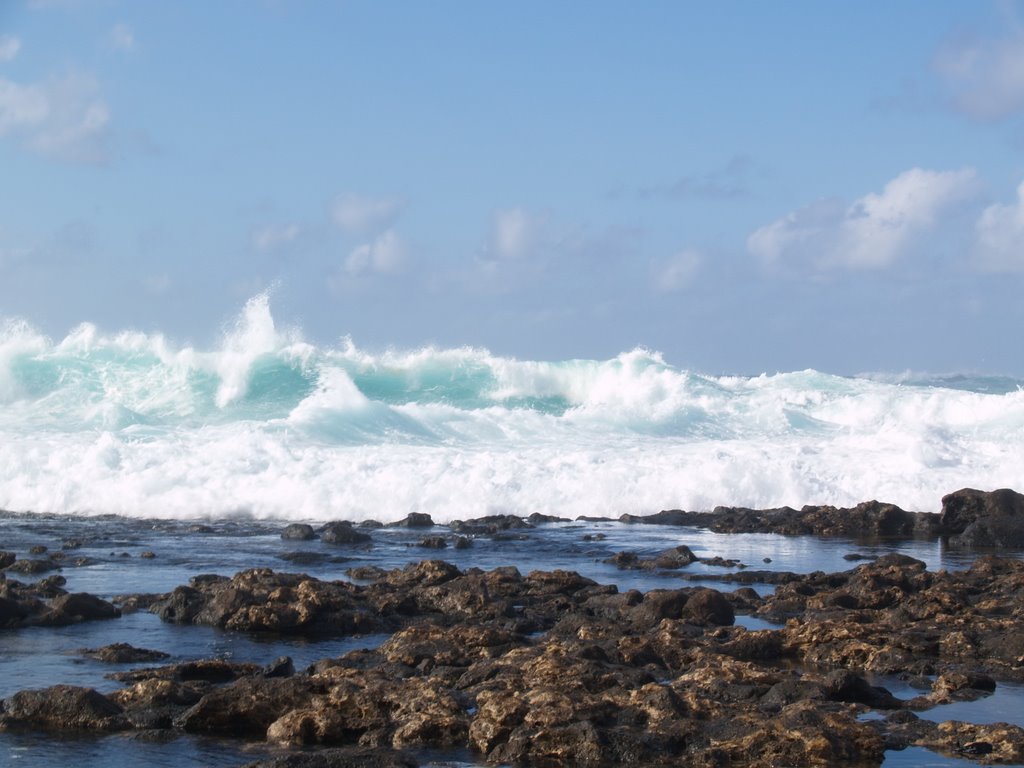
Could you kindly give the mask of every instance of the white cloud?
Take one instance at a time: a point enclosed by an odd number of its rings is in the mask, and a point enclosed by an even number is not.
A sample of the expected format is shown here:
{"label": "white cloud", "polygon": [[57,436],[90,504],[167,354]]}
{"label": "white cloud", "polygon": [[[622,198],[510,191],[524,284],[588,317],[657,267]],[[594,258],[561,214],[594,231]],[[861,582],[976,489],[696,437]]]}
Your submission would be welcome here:
{"label": "white cloud", "polygon": [[940,76],[950,93],[952,105],[958,110],[978,120],[996,120],[1021,111],[1024,107],[1024,32],[1014,23],[1012,34],[1001,39],[963,38],[942,47],[935,55],[932,62],[933,69]]}
{"label": "white cloud", "polygon": [[818,268],[875,269],[890,267],[910,251],[916,239],[932,232],[939,225],[941,216],[974,194],[977,184],[974,169],[940,172],[915,168],[906,171],[888,182],[881,193],[869,193],[845,207],[834,201],[823,201],[807,206],[755,231],[748,237],[747,244],[750,253],[768,265],[784,262],[807,262]]}
{"label": "white cloud", "polygon": [[976,242],[974,256],[977,266],[982,269],[999,272],[1015,272],[1024,271],[1024,182],[1018,188],[1016,202],[1007,205],[995,204],[984,209],[976,224]]}
{"label": "white cloud", "polygon": [[333,221],[340,229],[350,234],[371,234],[379,232],[391,226],[401,210],[403,202],[396,198],[374,198],[348,193],[337,198],[331,206],[330,214]]}
{"label": "white cloud", "polygon": [[278,251],[295,242],[302,234],[302,229],[296,223],[278,227],[268,226],[255,230],[252,235],[252,244],[255,249],[263,253]]}
{"label": "white cloud", "polygon": [[161,295],[165,294],[171,289],[173,282],[167,272],[145,276],[142,281],[143,287],[147,292],[156,295]]}
{"label": "white cloud", "polygon": [[511,260],[523,258],[535,251],[542,241],[545,224],[543,217],[531,214],[519,207],[499,211],[494,215],[488,253],[497,258]]}
{"label": "white cloud", "polygon": [[352,250],[346,259],[344,265],[345,271],[354,276],[363,275],[369,273],[394,273],[400,271],[404,266],[407,259],[406,247],[401,240],[392,230],[388,230],[377,237],[371,242],[363,244]]}
{"label": "white cloud", "polygon": [[0,138],[9,136],[19,138],[29,149],[50,157],[73,162],[103,163],[107,156],[105,144],[110,116],[109,108],[100,95],[98,83],[91,75],[73,73],[60,78],[53,78],[43,83],[23,85],[0,77]]}
{"label": "white cloud", "polygon": [[130,26],[124,23],[118,23],[110,31],[108,38],[110,45],[115,48],[126,51],[130,51],[134,49],[136,43],[133,30]]}
{"label": "white cloud", "polygon": [[703,260],[700,253],[690,248],[677,253],[669,258],[654,265],[654,286],[657,291],[668,293],[675,292],[683,289],[690,284],[698,271]]}
{"label": "white cloud", "polygon": [[11,61],[16,58],[20,50],[21,44],[20,40],[15,37],[4,35],[0,37],[0,62],[6,62]]}

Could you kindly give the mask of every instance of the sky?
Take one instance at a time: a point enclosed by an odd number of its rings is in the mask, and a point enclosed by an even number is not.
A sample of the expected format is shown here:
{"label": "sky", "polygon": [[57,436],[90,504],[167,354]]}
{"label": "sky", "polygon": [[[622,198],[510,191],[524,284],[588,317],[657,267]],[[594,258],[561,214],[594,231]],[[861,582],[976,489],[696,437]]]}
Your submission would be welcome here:
{"label": "sky", "polygon": [[126,0],[0,0],[0,318],[24,320],[57,340],[86,320],[109,332],[134,329],[209,348],[249,298],[269,289],[275,319],[320,344],[336,344],[346,335],[364,349],[476,346],[525,359],[606,359],[639,346],[659,351],[673,365],[707,373],[752,374],[810,368],[841,374],[912,371],[1024,374],[1024,3],[905,0],[900,3],[588,1],[510,3],[274,0],[131,2]]}

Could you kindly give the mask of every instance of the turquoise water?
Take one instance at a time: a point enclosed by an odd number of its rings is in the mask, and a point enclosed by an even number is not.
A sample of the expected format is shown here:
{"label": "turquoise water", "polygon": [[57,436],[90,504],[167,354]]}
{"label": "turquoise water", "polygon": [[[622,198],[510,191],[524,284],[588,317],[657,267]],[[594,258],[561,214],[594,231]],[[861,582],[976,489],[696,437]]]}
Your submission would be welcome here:
{"label": "turquoise water", "polygon": [[1024,487],[1024,381],[1004,376],[877,374],[846,378],[812,370],[751,376],[712,376],[675,367],[651,350],[635,349],[608,360],[529,361],[497,356],[478,348],[365,351],[343,337],[336,345],[311,345],[297,330],[277,328],[266,295],[251,300],[215,348],[201,350],[154,333],[104,333],[86,322],[59,341],[44,337],[24,322],[0,324],[0,508],[65,514],[218,519],[235,513],[270,519],[400,518],[416,510],[441,521],[500,512],[614,516],[669,508],[708,509],[720,504],[759,507],[830,503],[846,507],[872,497],[921,511],[938,511],[941,495],[961,487]]}

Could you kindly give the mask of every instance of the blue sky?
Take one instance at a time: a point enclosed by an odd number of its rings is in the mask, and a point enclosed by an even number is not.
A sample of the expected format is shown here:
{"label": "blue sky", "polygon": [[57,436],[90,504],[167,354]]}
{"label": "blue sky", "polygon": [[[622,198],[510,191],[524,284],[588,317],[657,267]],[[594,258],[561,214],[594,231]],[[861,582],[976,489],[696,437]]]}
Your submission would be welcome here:
{"label": "blue sky", "polygon": [[672,364],[711,373],[756,373],[812,367],[836,373],[915,370],[1024,374],[1024,198],[1024,4],[926,0],[895,3],[613,2],[304,2],[297,0],[143,3],[114,0],[1,0],[0,5],[0,317],[23,318],[57,339],[83,320],[109,330],[161,331],[176,340],[209,347],[247,298],[272,286],[275,318],[328,345],[347,334],[365,348],[474,345],[527,359],[606,358],[639,345],[662,351]]}

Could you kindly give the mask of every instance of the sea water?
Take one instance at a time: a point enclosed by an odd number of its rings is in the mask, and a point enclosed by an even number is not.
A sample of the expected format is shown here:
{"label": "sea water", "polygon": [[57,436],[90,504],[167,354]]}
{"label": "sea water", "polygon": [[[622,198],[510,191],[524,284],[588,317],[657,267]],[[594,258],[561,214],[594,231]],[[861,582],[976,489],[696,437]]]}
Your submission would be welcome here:
{"label": "sea water", "polygon": [[938,511],[942,495],[962,487],[1024,487],[1024,381],[1007,377],[890,375],[838,376],[811,370],[750,376],[711,376],[674,366],[653,350],[633,349],[608,360],[531,361],[498,356],[477,348],[364,351],[348,338],[329,346],[308,343],[298,330],[277,328],[266,295],[251,299],[217,345],[208,350],[173,343],[161,334],[105,333],[86,322],[58,341],[44,336],[22,321],[7,321],[0,329],[0,509],[86,515],[216,519],[236,513],[270,520],[399,519],[411,512],[430,513],[437,522],[494,513],[580,515],[645,514],[667,508],[708,509],[720,504],[760,507],[812,504],[852,505],[872,497],[918,511]]}
{"label": "sea water", "polygon": [[[417,547],[420,531],[374,530],[373,548],[337,549],[320,542],[282,542],[279,529],[288,521],[398,520],[413,512],[429,512],[438,523],[496,513],[615,517],[674,508],[705,510],[720,504],[759,507],[812,504],[852,505],[872,497],[914,510],[937,511],[943,494],[961,487],[1024,489],[1024,382],[1009,377],[897,375],[842,377],[814,371],[716,377],[675,367],[656,352],[637,348],[609,360],[530,361],[497,356],[476,348],[366,351],[347,338],[329,346],[311,344],[296,330],[277,327],[266,296],[257,296],[210,350],[173,342],[161,334],[102,332],[86,322],[61,339],[49,339],[21,320],[0,323],[0,510],[1,547],[23,554],[36,543],[87,560],[63,571],[68,589],[112,597],[123,592],[166,592],[199,573],[231,574],[251,566],[306,572],[323,579],[344,579],[350,566],[400,567],[410,561],[439,556],[464,568],[568,569],[622,589],[684,586],[678,575],[618,570],[604,560],[624,549],[648,556],[682,543],[702,557],[734,558],[753,568],[805,572],[851,568],[843,555],[905,552],[934,568],[966,568],[974,555],[945,550],[939,542],[864,542],[755,534],[724,536],[688,528],[601,522],[564,522],[512,533],[513,541],[479,538],[470,549],[436,552]],[[173,661],[212,657],[265,664],[286,653],[298,666],[382,642],[383,636],[305,640],[166,625],[142,612],[113,621],[0,633],[0,698],[20,689],[68,683],[112,690],[111,667],[82,657],[76,650],[119,642],[169,651]],[[0,733],[0,764],[44,766],[239,765],[271,750],[228,740],[182,737],[166,742],[131,736],[61,738],[33,733]],[[886,764],[960,765],[959,761],[916,750],[888,754]],[[1024,691],[1009,685],[998,690],[1000,708],[1024,711]],[[985,723],[1006,716],[968,703],[955,715]],[[420,758],[444,765],[473,765],[473,756],[457,753]],[[723,570],[695,563],[684,571],[725,590],[713,577]],[[313,557],[299,566],[285,559],[297,550]]]}

